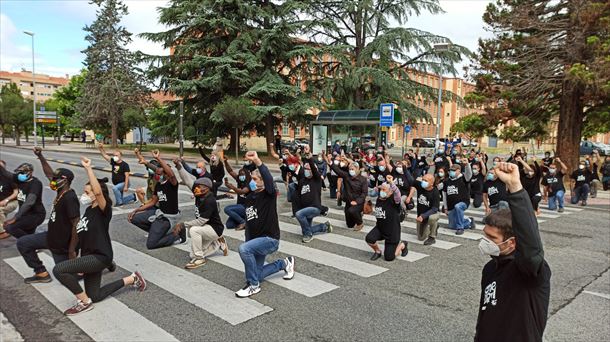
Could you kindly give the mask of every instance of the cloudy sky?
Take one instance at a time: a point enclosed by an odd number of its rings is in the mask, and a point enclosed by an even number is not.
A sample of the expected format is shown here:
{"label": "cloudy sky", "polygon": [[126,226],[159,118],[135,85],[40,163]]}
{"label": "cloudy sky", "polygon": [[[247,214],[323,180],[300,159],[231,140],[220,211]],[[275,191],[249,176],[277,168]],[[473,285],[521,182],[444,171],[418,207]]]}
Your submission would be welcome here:
{"label": "cloudy sky", "polygon": [[[24,30],[35,32],[36,73],[44,73],[57,76],[72,75],[78,72],[82,66],[83,55],[80,51],[86,48],[85,34],[82,28],[95,20],[95,6],[91,5],[85,0],[66,0],[62,1],[42,0],[0,0],[0,70],[8,71],[31,70],[31,38],[23,33]],[[440,2],[446,13],[438,15],[423,14],[419,17],[411,18],[406,26],[428,31],[448,37],[455,43],[465,46],[476,51],[478,37],[489,36],[483,28],[482,15],[489,1],[485,0],[448,0]],[[123,23],[130,32],[134,33],[134,41],[129,48],[133,50],[140,50],[147,53],[161,54],[168,53],[159,46],[135,37],[140,32],[157,32],[163,30],[163,26],[157,23],[157,15],[156,8],[167,4],[166,0],[131,0],[125,1],[130,13],[123,19]]]}

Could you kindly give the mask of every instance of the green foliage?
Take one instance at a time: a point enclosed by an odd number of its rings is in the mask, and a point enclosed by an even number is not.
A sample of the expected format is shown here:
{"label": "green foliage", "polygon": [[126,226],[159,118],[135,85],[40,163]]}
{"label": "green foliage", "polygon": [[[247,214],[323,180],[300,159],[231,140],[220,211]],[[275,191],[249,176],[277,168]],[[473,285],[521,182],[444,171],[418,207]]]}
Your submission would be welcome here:
{"label": "green foliage", "polygon": [[496,123],[491,123],[486,120],[486,118],[478,114],[472,114],[462,118],[451,127],[451,133],[462,133],[466,135],[471,139],[476,140],[481,138],[486,135],[492,135],[494,132],[497,125]]}
{"label": "green foliage", "polygon": [[585,120],[583,130],[583,138],[589,138],[599,133],[605,133],[610,132],[610,106],[603,107],[599,106],[594,109],[588,113]]}
{"label": "green foliage", "polygon": [[[86,74],[86,69],[82,69],[80,73],[71,77],[69,83],[65,86],[60,88],[54,92],[52,98],[45,103],[45,108],[54,108],[60,117],[60,122],[64,130],[72,134],[78,134],[82,130],[80,114],[77,111],[77,103],[80,96],[82,96],[82,89]],[[51,105],[47,103],[51,101]]]}
{"label": "green foliage", "polygon": [[30,130],[33,125],[32,101],[24,99],[17,85],[13,83],[10,83],[3,86],[0,90],[0,126],[3,132],[3,136],[7,131],[14,131],[17,138],[17,145],[19,145],[19,136],[28,130]]}

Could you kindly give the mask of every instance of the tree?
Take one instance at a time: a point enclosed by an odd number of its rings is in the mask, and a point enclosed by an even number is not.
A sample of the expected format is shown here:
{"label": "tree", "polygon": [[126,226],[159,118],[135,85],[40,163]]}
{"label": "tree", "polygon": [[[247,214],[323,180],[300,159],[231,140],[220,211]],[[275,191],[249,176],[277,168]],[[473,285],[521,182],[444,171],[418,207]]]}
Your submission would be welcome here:
{"label": "tree", "polygon": [[84,63],[87,69],[81,95],[78,99],[77,111],[81,113],[82,123],[87,127],[104,129],[110,126],[112,147],[116,147],[119,130],[124,124],[122,115],[129,108],[142,108],[148,99],[148,93],[142,71],[138,67],[138,57],[125,47],[131,42],[131,34],[120,23],[122,16],[128,14],[127,7],[119,0],[92,0],[98,6],[97,17],[93,24],[84,28],[87,33],[86,39],[90,45],[83,51],[86,57]]}
{"label": "tree", "polygon": [[240,137],[243,131],[253,126],[251,125],[255,122],[257,116],[250,99],[243,98],[226,97],[223,101],[216,106],[210,118],[211,122],[222,123],[234,128],[228,148],[229,150],[238,149],[240,145]]}
{"label": "tree", "polygon": [[[520,118],[527,118],[531,130],[541,133],[546,123],[555,115],[559,117],[556,152],[572,170],[576,165],[579,157],[579,145],[583,129],[583,122],[587,122],[587,117],[600,112],[600,108],[608,108],[610,96],[608,45],[610,14],[610,2],[598,0],[500,0],[493,4],[489,4],[483,19],[494,36],[489,39],[480,40],[477,58],[472,74],[476,81],[478,101],[488,106],[487,115],[501,123]],[[524,136],[532,133],[526,130]]]}
{"label": "tree", "polygon": [[282,119],[291,122],[305,119],[310,108],[319,104],[319,100],[312,100],[311,89],[301,90],[301,83],[311,71],[307,66],[307,56],[313,54],[317,48],[296,38],[308,21],[300,18],[305,2],[294,0],[275,1],[267,0],[256,1],[250,0],[171,0],[166,8],[160,8],[159,22],[169,27],[168,31],[142,34],[143,37],[172,49],[171,56],[149,56],[151,77],[160,79],[161,89],[172,93],[185,100],[185,125],[194,127],[199,134],[200,142],[209,143],[218,136],[230,135],[233,131],[233,126],[221,120],[216,120],[210,126],[210,118],[216,107],[227,96],[251,100],[256,115],[257,131],[264,133],[268,143],[273,142],[274,128]]}
{"label": "tree", "polygon": [[81,119],[81,115],[77,110],[77,104],[78,100],[82,95],[82,89],[87,72],[86,69],[82,69],[80,73],[71,77],[69,83],[65,86],[60,88],[53,93],[51,100],[53,100],[55,104],[57,113],[60,117],[60,123],[64,130],[71,134],[71,141],[74,141],[75,135],[79,133],[83,129],[80,123]]}
{"label": "tree", "polygon": [[486,119],[486,118],[478,114],[472,114],[459,119],[461,120],[452,125],[451,130],[452,134],[458,133],[462,133],[466,135],[469,139],[477,141],[486,135],[491,135],[495,133],[496,124],[490,124]]}
{"label": "tree", "polygon": [[4,136],[8,126],[12,126],[15,136],[16,145],[20,147],[20,138],[21,134],[29,129],[31,129],[33,116],[32,109],[32,101],[24,99],[17,85],[13,83],[10,83],[3,86],[0,90],[0,126],[2,127],[3,141],[4,144]]}
{"label": "tree", "polygon": [[123,119],[126,127],[134,127],[138,129],[140,138],[139,145],[140,150],[143,144],[143,132],[144,128],[148,125],[148,118],[145,110],[141,108],[133,107],[127,109],[123,114]]}
{"label": "tree", "polygon": [[[466,48],[453,44],[448,51],[435,51],[434,44],[451,43],[448,38],[414,28],[404,27],[410,16],[419,14],[425,11],[432,14],[441,13],[442,9],[436,0],[429,1],[405,0],[367,0],[335,1],[313,0],[307,12],[314,19],[307,33],[314,42],[328,46],[328,52],[332,57],[319,61],[318,66],[323,69],[324,77],[311,80],[311,88],[320,89],[320,95],[326,102],[343,109],[363,109],[378,108],[380,103],[389,102],[397,103],[402,112],[407,114],[411,120],[430,119],[430,114],[415,104],[418,99],[427,103],[437,103],[438,88],[416,81],[413,73],[423,72],[448,73],[456,74],[454,64],[470,53]],[[454,93],[444,92],[446,102],[451,99],[458,100]],[[396,22],[399,26],[392,26],[391,22]]]}

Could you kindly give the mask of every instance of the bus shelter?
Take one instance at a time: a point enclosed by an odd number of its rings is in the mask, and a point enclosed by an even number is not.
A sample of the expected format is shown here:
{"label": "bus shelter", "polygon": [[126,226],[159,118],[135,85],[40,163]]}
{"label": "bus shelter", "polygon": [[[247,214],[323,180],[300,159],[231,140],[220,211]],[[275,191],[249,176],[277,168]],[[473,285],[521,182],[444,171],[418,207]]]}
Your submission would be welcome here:
{"label": "bus shelter", "polygon": [[[359,147],[363,149],[373,148],[381,143],[387,143],[387,132],[389,127],[380,127],[380,113],[379,109],[368,109],[364,110],[341,110],[323,111],[318,114],[317,118],[310,123],[310,140],[312,143],[312,153],[318,153],[324,150],[328,152],[331,146],[338,140],[345,151],[352,151]],[[394,109],[394,124],[403,125],[403,120],[402,115],[398,109]]]}

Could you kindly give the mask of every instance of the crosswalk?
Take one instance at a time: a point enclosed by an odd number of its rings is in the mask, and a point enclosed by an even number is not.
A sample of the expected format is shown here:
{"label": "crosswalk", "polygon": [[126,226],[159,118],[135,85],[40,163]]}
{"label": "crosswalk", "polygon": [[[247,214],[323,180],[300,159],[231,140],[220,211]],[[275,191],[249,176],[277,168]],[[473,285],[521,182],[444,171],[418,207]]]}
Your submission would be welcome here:
{"label": "crosswalk", "polygon": [[[128,270],[140,269],[149,283],[193,305],[194,309],[203,311],[233,326],[237,326],[265,315],[278,308],[256,296],[246,299],[237,299],[233,293],[243,285],[243,278],[237,284],[218,283],[206,278],[206,272],[195,272],[183,269],[191,247],[187,244],[177,244],[172,247],[184,256],[183,262],[171,263],[155,257],[155,253],[141,251],[117,241],[113,241],[114,260],[119,267]],[[278,252],[296,257],[298,262],[324,268],[331,274],[341,272],[359,278],[383,277],[393,266],[385,261],[370,261],[371,250],[364,240],[364,235],[372,230],[376,221],[373,215],[364,215],[365,225],[360,233],[348,231],[342,210],[329,207],[328,216],[314,218],[315,223],[329,221],[335,229],[330,233],[315,235],[314,240],[320,243],[303,244],[299,242],[303,231],[297,221],[289,212],[280,214],[280,227],[282,234]],[[143,341],[152,340],[177,341],[176,337],[122,301],[111,296],[103,301],[95,304],[95,310],[70,318],[78,327],[95,340],[114,341]],[[440,220],[439,235],[434,245],[426,246],[417,239],[415,215],[412,211],[402,225],[401,239],[410,242],[410,253],[404,257],[397,257],[396,263],[404,265],[417,265],[428,260],[435,262],[444,257],[449,257],[455,248],[476,248],[476,241],[483,236],[480,230],[467,230],[463,235],[457,236],[454,231],[446,227],[447,221],[445,217]],[[279,287],[305,300],[326,296],[341,289],[342,283],[332,278],[319,279],[317,274],[297,271],[295,278],[289,281],[282,279],[283,271],[265,280],[263,287]],[[208,258],[208,262],[242,273],[245,268],[236,248],[245,238],[244,232],[226,229],[224,235],[230,242],[232,249],[226,257],[219,253]],[[51,283],[32,285],[40,294],[61,312],[74,303],[74,297],[57,280]],[[31,270],[19,256],[3,260],[22,277],[31,276]],[[562,216],[581,212],[581,208],[566,208],[565,213],[561,214],[543,209],[540,222],[557,219]],[[466,213],[480,221],[485,215],[484,208],[470,208]],[[54,260],[44,252],[39,254],[44,263],[51,269]],[[120,208],[114,210],[114,217],[129,214],[129,209]],[[192,203],[181,203],[180,207],[187,211],[192,210]],[[229,199],[219,201],[221,206],[232,204],[234,200]],[[325,245],[334,247],[324,251]],[[135,295],[146,297],[145,293]]]}

